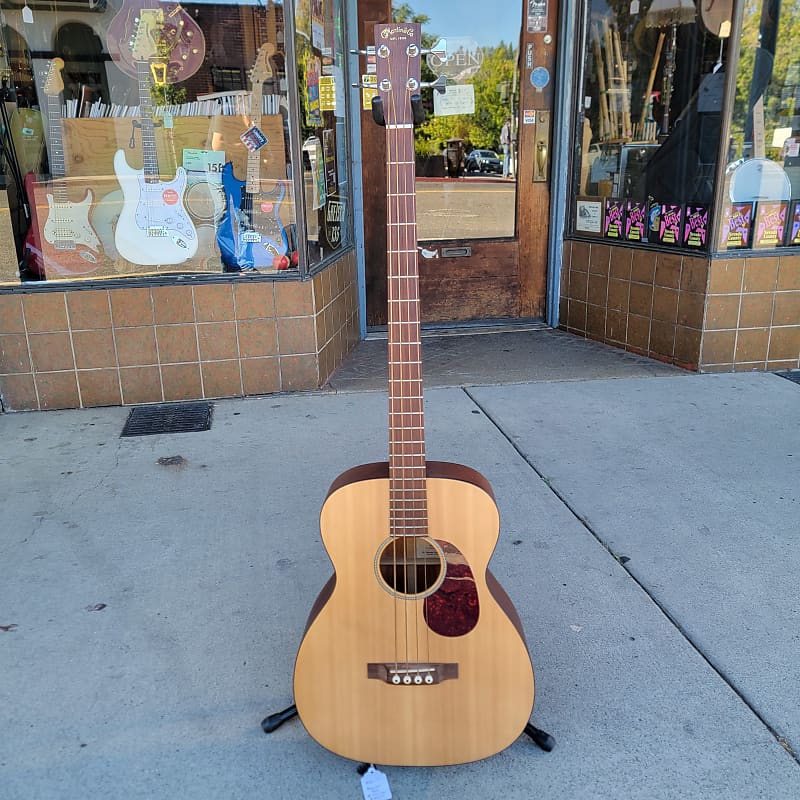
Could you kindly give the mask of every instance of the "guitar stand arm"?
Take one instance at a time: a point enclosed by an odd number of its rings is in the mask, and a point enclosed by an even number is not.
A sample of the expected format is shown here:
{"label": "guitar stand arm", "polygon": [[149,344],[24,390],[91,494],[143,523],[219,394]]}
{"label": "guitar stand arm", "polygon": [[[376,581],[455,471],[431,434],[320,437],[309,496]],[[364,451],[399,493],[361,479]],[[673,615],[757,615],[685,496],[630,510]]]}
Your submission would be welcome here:
{"label": "guitar stand arm", "polygon": [[[261,727],[265,734],[270,734],[276,730],[289,720],[298,715],[297,706],[293,704],[281,711],[268,716],[262,720]],[[552,751],[555,746],[555,739],[550,734],[535,726],[530,722],[526,724],[523,732],[538,746],[546,752]]]}
{"label": "guitar stand arm", "polygon": [[290,719],[297,715],[297,708],[295,704],[292,705],[281,711],[268,716],[262,721],[261,726],[265,734],[270,734]]}
{"label": "guitar stand arm", "polygon": [[546,752],[550,752],[554,749],[556,742],[553,736],[529,722],[525,727],[523,732],[539,747]]}

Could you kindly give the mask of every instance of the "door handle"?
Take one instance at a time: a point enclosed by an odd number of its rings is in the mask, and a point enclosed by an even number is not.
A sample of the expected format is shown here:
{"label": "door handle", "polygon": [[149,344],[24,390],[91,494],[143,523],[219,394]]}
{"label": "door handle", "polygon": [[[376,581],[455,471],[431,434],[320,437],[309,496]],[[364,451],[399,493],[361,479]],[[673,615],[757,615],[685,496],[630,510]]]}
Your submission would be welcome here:
{"label": "door handle", "polygon": [[546,141],[539,141],[537,144],[536,158],[537,166],[537,174],[546,174],[547,158],[548,147]]}
{"label": "door handle", "polygon": [[550,135],[549,118],[550,116],[549,111],[537,111],[536,116],[534,140],[534,147],[533,182],[546,182],[548,179],[549,167],[549,143]]}

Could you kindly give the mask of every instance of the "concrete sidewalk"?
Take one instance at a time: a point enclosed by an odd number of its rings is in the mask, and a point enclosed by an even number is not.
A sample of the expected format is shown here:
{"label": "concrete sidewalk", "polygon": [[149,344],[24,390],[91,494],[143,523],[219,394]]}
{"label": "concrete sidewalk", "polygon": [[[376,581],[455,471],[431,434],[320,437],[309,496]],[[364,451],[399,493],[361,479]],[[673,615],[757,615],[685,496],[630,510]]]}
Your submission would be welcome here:
{"label": "concrete sidewalk", "polygon": [[[770,374],[680,375],[432,389],[426,392],[428,457],[471,465],[493,483],[503,527],[492,567],[522,617],[538,680],[534,722],[557,738],[556,750],[545,754],[524,737],[495,757],[467,766],[431,769],[385,768],[397,800],[614,798],[723,800],[800,798],[800,546],[800,386]],[[293,660],[310,606],[331,571],[318,532],[318,512],[330,481],[350,466],[386,458],[386,395],[373,390],[217,401],[210,432],[119,439],[129,408],[0,415],[2,527],[0,533],[0,796],[3,800],[147,798],[360,798],[356,766],[318,747],[296,719],[265,737],[259,720],[290,703]],[[160,466],[158,460],[179,455],[183,466]]]}

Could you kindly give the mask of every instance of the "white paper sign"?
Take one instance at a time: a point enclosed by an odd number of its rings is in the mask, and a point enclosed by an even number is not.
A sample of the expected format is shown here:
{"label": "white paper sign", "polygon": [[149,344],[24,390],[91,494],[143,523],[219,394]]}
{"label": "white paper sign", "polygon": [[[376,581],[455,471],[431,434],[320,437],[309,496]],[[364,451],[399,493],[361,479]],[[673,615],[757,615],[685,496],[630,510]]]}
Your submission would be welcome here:
{"label": "white paper sign", "polygon": [[372,766],[370,766],[366,773],[361,778],[361,784],[364,800],[392,800],[392,796],[387,777],[384,773]]}
{"label": "white paper sign", "polygon": [[445,93],[434,92],[434,115],[439,116],[463,114],[473,114],[475,110],[474,86],[470,84],[462,85],[448,85]]}

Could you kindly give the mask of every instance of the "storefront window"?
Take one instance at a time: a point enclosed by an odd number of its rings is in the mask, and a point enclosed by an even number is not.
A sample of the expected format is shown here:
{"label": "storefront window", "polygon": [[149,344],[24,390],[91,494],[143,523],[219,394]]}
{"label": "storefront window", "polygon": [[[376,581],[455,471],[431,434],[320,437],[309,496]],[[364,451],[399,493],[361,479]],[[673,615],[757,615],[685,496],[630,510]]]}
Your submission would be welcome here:
{"label": "storefront window", "polygon": [[797,46],[800,35],[800,4],[795,0],[746,0],[743,11],[742,30],[735,96],[730,132],[730,147],[719,224],[718,250],[767,249],[800,246],[800,51]]}
{"label": "storefront window", "polygon": [[573,196],[570,210],[572,234],[692,250],[706,250],[715,182],[729,37],[731,3],[697,3],[692,0],[624,0],[588,0],[582,74],[573,177]]}
{"label": "storefront window", "polygon": [[345,77],[346,45],[344,35],[344,5],[330,0],[298,0],[295,13],[297,79],[302,137],[303,191],[309,260],[313,265],[351,241],[349,220],[351,213],[348,164],[347,129],[345,116],[347,91]]}
{"label": "storefront window", "polygon": [[[3,83],[7,104],[2,170],[7,182],[22,281],[98,279],[171,273],[291,275],[306,270],[351,240],[346,215],[328,208],[336,201],[347,210],[349,196],[341,0],[323,0],[314,6],[326,33],[317,41],[321,66],[317,74],[330,76],[338,106],[317,110],[326,127],[318,129],[322,166],[330,166],[326,146],[334,153],[333,179],[318,202],[319,215],[307,214],[308,235],[301,229],[295,194],[310,184],[308,168],[293,169],[293,152],[308,155],[309,129],[297,130],[290,111],[297,85],[290,71],[282,2],[190,3],[127,0],[114,4],[105,0],[2,0],[7,76]],[[308,75],[306,50],[297,54],[298,70]]]}

